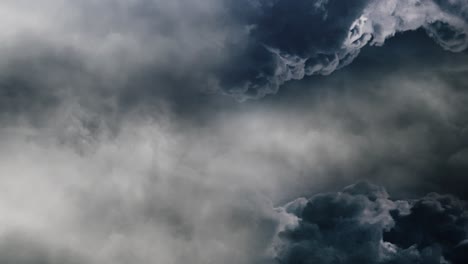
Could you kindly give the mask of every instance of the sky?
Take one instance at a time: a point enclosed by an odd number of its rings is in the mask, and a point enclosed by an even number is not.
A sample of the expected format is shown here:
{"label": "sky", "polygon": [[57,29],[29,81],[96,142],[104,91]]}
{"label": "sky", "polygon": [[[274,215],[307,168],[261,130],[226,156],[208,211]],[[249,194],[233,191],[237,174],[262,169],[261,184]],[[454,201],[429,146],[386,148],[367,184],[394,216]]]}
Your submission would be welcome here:
{"label": "sky", "polygon": [[462,0],[239,0],[1,0],[0,5],[0,263],[15,264],[321,264],[459,264],[468,263],[468,87],[468,1]]}

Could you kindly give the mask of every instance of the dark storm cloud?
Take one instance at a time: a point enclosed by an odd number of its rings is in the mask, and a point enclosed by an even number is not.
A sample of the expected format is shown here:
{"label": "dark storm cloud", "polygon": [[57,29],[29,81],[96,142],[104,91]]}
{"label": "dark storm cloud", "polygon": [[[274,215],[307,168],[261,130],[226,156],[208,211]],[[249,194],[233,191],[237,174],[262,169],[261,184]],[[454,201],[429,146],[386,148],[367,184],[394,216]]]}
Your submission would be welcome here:
{"label": "dark storm cloud", "polygon": [[266,94],[276,93],[279,87],[287,81],[313,75],[328,75],[352,62],[366,45],[383,45],[386,39],[392,37],[397,33],[424,28],[431,37],[445,49],[456,52],[466,49],[468,44],[468,28],[466,11],[467,7],[466,2],[460,1],[445,2],[428,0],[422,1],[371,1],[365,0],[347,1],[329,0],[303,1],[299,0],[291,1],[272,0],[274,1],[235,1],[240,13],[246,13],[247,43],[232,51],[234,58],[221,76],[221,85],[224,90],[241,98],[262,97]]}
{"label": "dark storm cloud", "polygon": [[449,195],[441,195],[432,193],[420,199],[408,200],[391,200],[384,188],[362,182],[345,188],[342,192],[318,194],[307,200],[300,199],[290,203],[281,209],[289,213],[296,223],[290,223],[283,232],[279,233],[280,240],[278,247],[278,263],[285,263],[395,263],[446,263],[461,264],[466,262],[468,256],[467,252],[461,252],[460,248],[465,247],[464,242],[468,235],[468,208],[466,202]]}
{"label": "dark storm cloud", "polygon": [[[109,103],[100,96],[87,99],[76,95],[63,97],[58,110],[42,120],[40,129],[23,126],[6,126],[0,138],[1,147],[0,174],[4,189],[1,201],[10,206],[2,210],[7,217],[5,223],[20,222],[25,228],[33,226],[44,232],[37,236],[42,243],[48,238],[60,244],[71,240],[72,247],[85,252],[97,263],[145,263],[153,261],[160,263],[258,263],[269,257],[265,252],[277,225],[270,206],[254,195],[260,192],[277,204],[302,194],[309,194],[361,179],[369,179],[385,185],[396,195],[413,197],[429,191],[455,192],[463,196],[466,179],[466,108],[466,53],[453,54],[445,52],[419,33],[394,38],[385,48],[368,49],[350,66],[328,77],[317,76],[289,84],[276,96],[232,106],[209,104],[197,107],[208,111],[204,113],[194,111],[188,116],[203,122],[188,121],[159,106],[152,98],[139,99],[138,94],[149,97],[146,83],[160,84],[160,78],[151,78],[151,71],[141,75],[149,78],[132,82],[139,94],[128,90],[122,100],[128,100],[137,107],[149,107],[155,102],[154,112],[119,113],[119,130],[114,137],[107,137],[108,128],[99,126],[100,119],[113,117],[94,105]],[[372,230],[362,235],[374,242],[377,235]],[[193,105],[199,103],[198,96],[181,100]],[[416,250],[405,250],[411,257]],[[85,151],[75,151],[85,144]],[[172,100],[165,96],[161,102]],[[14,207],[20,200],[22,207]]]}
{"label": "dark storm cloud", "polygon": [[[401,35],[389,41],[384,48],[374,47],[365,49],[354,64],[328,77],[316,76],[288,84],[277,95],[263,99],[276,107],[280,106],[289,118],[295,117],[303,125],[312,131],[321,128],[337,134],[337,141],[344,140],[351,145],[352,153],[342,162],[331,165],[323,173],[328,175],[330,185],[333,186],[333,181],[352,183],[356,179],[365,178],[385,186],[395,195],[420,195],[433,191],[455,193],[460,197],[467,198],[462,182],[466,182],[466,168],[467,160],[465,154],[468,144],[466,130],[467,118],[465,106],[467,102],[466,91],[467,74],[466,69],[467,53],[447,53],[428,39],[424,32],[420,31]],[[305,179],[306,185],[302,192],[307,193],[307,188],[317,188],[317,183],[308,184]],[[321,173],[311,167],[311,174]],[[332,160],[325,158],[322,165]],[[306,141],[306,136],[298,136]]]}
{"label": "dark storm cloud", "polygon": [[[201,263],[271,263],[269,246],[283,216],[275,214],[272,206],[303,194],[308,195],[365,179],[382,184],[399,197],[413,197],[432,191],[455,193],[464,198],[468,159],[467,114],[467,52],[456,52],[466,46],[466,5],[464,1],[332,1],[89,0],[73,1],[51,0],[2,0],[0,6],[0,70],[0,204],[2,235],[14,229],[35,231],[35,239],[9,236],[0,245],[0,256],[12,262],[75,263],[56,244],[64,245],[89,258],[80,263]],[[341,251],[343,259],[376,260],[382,229],[393,231],[383,234],[394,260],[430,258],[448,254],[447,259],[462,259],[466,243],[451,237],[432,245],[430,241],[442,238],[438,229],[409,230],[420,216],[391,213],[397,202],[388,199],[381,187],[350,187],[333,203],[326,194],[312,207],[307,219],[329,229],[326,219],[334,219],[331,224],[342,225],[337,216],[318,205],[323,203],[350,219],[345,231],[369,241],[350,255],[353,239],[334,248],[325,248],[323,252]],[[397,229],[392,230],[390,222],[397,222],[402,231],[411,233],[413,243],[431,244],[422,248],[406,248]],[[288,213],[298,215],[310,201],[303,199],[287,207]],[[433,223],[439,223],[453,233],[458,224],[444,218],[446,210]],[[257,97],[277,91],[277,96],[237,103],[228,94],[244,99]],[[419,203],[443,204],[446,198],[428,196]],[[337,242],[330,231],[314,244]],[[287,249],[281,257],[296,258]],[[309,239],[307,231],[296,235]],[[366,213],[370,222],[360,222]],[[448,204],[457,204],[458,200],[450,198]],[[399,32],[408,32],[387,40]],[[10,248],[24,249],[22,254]],[[361,256],[362,250],[367,250],[369,255]],[[314,251],[317,257],[330,260]],[[285,89],[277,90],[284,81]]]}

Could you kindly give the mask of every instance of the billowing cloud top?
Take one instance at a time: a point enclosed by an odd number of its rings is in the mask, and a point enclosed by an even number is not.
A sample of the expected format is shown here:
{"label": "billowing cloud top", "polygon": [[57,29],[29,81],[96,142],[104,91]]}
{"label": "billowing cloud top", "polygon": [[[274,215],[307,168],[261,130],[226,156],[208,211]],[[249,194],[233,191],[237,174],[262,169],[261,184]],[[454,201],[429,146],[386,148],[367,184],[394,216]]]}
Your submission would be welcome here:
{"label": "billowing cloud top", "polygon": [[346,188],[341,192],[333,193],[318,194],[307,200],[299,199],[280,209],[294,219],[280,235],[281,241],[278,245],[278,255],[279,263],[290,264],[327,263],[341,263],[345,264],[360,263],[374,264],[379,263],[395,264],[410,263],[445,263],[462,264],[468,261],[466,241],[468,237],[468,221],[467,204],[451,196],[432,193],[420,199],[408,200],[391,200],[383,188],[365,182],[361,182]]}
{"label": "billowing cloud top", "polygon": [[327,75],[351,63],[358,55],[361,49],[367,45],[383,45],[385,40],[400,32],[416,30],[422,28],[426,30],[427,34],[446,50],[457,52],[465,50],[468,45],[468,5],[466,1],[460,0],[445,1],[439,0],[354,0],[350,1],[330,0],[315,0],[311,1],[299,0],[245,0],[235,4],[249,9],[246,19],[249,23],[246,27],[248,43],[240,53],[236,53],[232,65],[226,69],[223,85],[228,93],[237,95],[242,98],[259,97],[275,92],[285,81],[301,79],[309,75]]}

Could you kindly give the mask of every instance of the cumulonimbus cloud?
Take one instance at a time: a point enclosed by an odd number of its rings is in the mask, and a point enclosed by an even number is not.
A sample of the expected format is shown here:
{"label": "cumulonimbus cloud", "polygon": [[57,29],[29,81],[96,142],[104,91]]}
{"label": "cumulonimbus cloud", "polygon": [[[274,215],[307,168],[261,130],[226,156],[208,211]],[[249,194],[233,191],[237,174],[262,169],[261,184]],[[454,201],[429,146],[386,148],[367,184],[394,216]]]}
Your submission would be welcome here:
{"label": "cumulonimbus cloud", "polygon": [[278,209],[290,218],[284,231],[279,233],[279,241],[276,246],[279,263],[287,264],[326,263],[367,263],[371,264],[384,263],[441,263],[463,264],[468,260],[467,247],[468,225],[467,203],[452,196],[432,193],[420,199],[408,200],[391,200],[385,189],[365,182],[361,182],[346,188],[342,192],[319,194],[308,199],[300,198]]}
{"label": "cumulonimbus cloud", "polygon": [[468,46],[468,2],[461,0],[444,1],[434,0],[355,0],[351,1],[327,0],[315,0],[311,1],[297,0],[290,1],[282,0],[247,0],[239,2],[248,15],[243,15],[246,19],[248,26],[246,27],[248,43],[244,47],[243,52],[236,52],[232,65],[227,67],[221,78],[224,90],[230,94],[236,95],[241,99],[262,97],[267,94],[276,93],[281,85],[290,80],[298,80],[311,75],[327,75],[351,63],[358,55],[365,45],[383,45],[385,40],[400,32],[424,29],[430,37],[446,50],[456,52],[464,51]]}

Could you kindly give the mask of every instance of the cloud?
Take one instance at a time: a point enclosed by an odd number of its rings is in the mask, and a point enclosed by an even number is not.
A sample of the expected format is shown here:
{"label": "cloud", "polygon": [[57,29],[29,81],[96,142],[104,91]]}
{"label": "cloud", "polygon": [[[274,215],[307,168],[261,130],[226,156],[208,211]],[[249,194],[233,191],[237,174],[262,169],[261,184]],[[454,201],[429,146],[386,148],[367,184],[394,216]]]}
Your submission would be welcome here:
{"label": "cloud", "polygon": [[[331,190],[364,178],[381,184],[398,197],[412,197],[432,191],[454,193],[465,199],[467,134],[466,52],[453,54],[439,47],[443,46],[454,51],[464,43],[464,36],[456,24],[467,19],[463,1],[420,2],[429,9],[419,9],[399,0],[398,10],[416,12],[400,14],[408,24],[397,24],[398,18],[387,13],[397,8],[382,9],[368,1],[324,1],[90,0],[75,1],[47,0],[32,3],[25,0],[0,0],[0,198],[0,235],[9,238],[0,244],[0,254],[21,263],[35,259],[66,264],[68,253],[87,263],[270,263],[271,241],[282,223],[295,224],[308,199],[300,199],[287,207],[288,214],[277,214],[272,206],[296,197]],[[267,77],[275,76],[278,65],[285,65],[295,60],[293,55],[314,56],[307,65],[316,65],[316,76],[286,83],[276,96],[238,103],[227,93],[243,99],[257,97],[276,90],[280,82]],[[363,189],[349,190],[341,201],[357,210],[375,203],[372,199],[386,201],[381,188],[367,188],[366,198],[354,199]],[[407,28],[418,27],[421,13],[432,9],[441,20],[416,31],[400,35],[392,23]],[[385,215],[383,208],[369,214],[378,220],[377,228],[390,226],[398,217]],[[372,39],[363,38],[358,46],[349,41],[351,25],[356,26],[355,34],[372,34]],[[396,37],[386,40],[383,48],[371,47],[379,35],[383,40],[394,30]],[[466,243],[460,241],[450,259],[462,258]],[[287,70],[291,79],[302,76],[299,62]],[[326,77],[321,77],[350,62],[358,52],[353,64]],[[405,250],[409,258],[422,252],[418,248]],[[378,228],[363,234],[374,242]],[[11,247],[32,250],[32,254],[21,255]],[[427,30],[439,42],[438,46],[425,35]],[[12,230],[20,230],[17,240],[12,239]],[[335,60],[335,51],[347,58]],[[248,90],[242,85],[253,79],[259,83],[250,82]],[[255,79],[260,71],[265,80]],[[434,254],[447,250],[440,246]],[[365,11],[368,19],[360,19]],[[369,244],[369,253],[376,248]]]}
{"label": "cloud", "polygon": [[[289,1],[280,0],[204,1],[196,0],[167,2],[159,0],[103,1],[86,0],[78,2],[46,0],[38,4],[8,0],[1,3],[0,37],[5,40],[0,49],[2,75],[0,85],[4,97],[16,106],[10,109],[47,109],[50,100],[67,95],[89,98],[89,94],[96,94],[107,102],[116,101],[122,109],[132,107],[140,101],[155,100],[163,96],[178,100],[194,97],[201,92],[229,94],[241,100],[262,97],[267,94],[277,93],[279,87],[289,80],[298,80],[311,75],[328,75],[352,62],[365,46],[383,45],[386,40],[401,32],[423,29],[446,50],[458,52],[467,48],[467,24],[466,5],[463,1],[357,0],[344,2],[339,0]],[[17,81],[41,99],[37,102],[19,93],[8,95],[8,84]]]}
{"label": "cloud", "polygon": [[[273,206],[303,195],[308,196],[364,179],[381,184],[398,197],[412,197],[432,191],[465,194],[466,168],[462,166],[464,159],[466,116],[463,111],[467,97],[466,91],[456,86],[465,72],[439,74],[447,66],[458,68],[454,63],[446,65],[441,61],[432,68],[413,68],[409,64],[395,72],[389,63],[390,72],[375,73],[353,65],[329,78],[322,78],[309,82],[298,82],[276,96],[260,101],[250,101],[236,106],[206,104],[207,113],[192,112],[193,120],[163,107],[151,112],[140,111],[121,113],[119,122],[111,127],[113,114],[86,107],[69,98],[38,125],[32,127],[28,122],[4,123],[0,131],[0,185],[2,189],[0,208],[2,214],[0,234],[14,230],[32,230],[40,244],[63,244],[84,256],[92,263],[227,263],[267,263],[273,253],[269,247],[280,225],[298,221],[293,216],[274,213]],[[382,188],[347,188],[346,196],[353,197],[360,193],[371,199],[387,199]],[[390,218],[376,209],[368,217],[378,219],[381,226],[389,225]],[[302,199],[286,210],[291,214],[298,214],[308,201]],[[358,208],[371,204],[364,199],[350,199],[350,206]],[[326,222],[326,217],[335,217],[323,213],[324,219],[313,220]],[[385,52],[393,52],[391,44]]]}
{"label": "cloud", "polygon": [[240,5],[250,6],[253,10],[248,16],[248,43],[243,51],[236,52],[236,57],[227,68],[225,74],[227,78],[221,78],[225,91],[243,98],[251,98],[262,97],[266,94],[275,93],[281,85],[290,80],[299,80],[311,75],[327,75],[351,63],[359,54],[362,48],[368,45],[382,46],[386,39],[393,37],[397,33],[416,30],[422,27],[439,44],[446,50],[457,52],[465,50],[468,46],[467,4],[462,1],[438,1],[426,0],[422,1],[400,0],[384,1],[376,0],[338,1],[334,0],[300,1],[241,1]]}
{"label": "cloud", "polygon": [[[284,231],[279,234],[280,241],[277,245],[279,263],[406,263],[448,263],[461,264],[467,260],[468,254],[461,252],[459,248],[464,246],[465,240],[468,236],[468,208],[466,202],[457,199],[452,196],[432,193],[420,199],[406,200],[392,200],[383,188],[365,182],[361,182],[347,187],[340,192],[319,194],[313,196],[305,203],[301,200],[297,200],[278,210],[286,212],[293,218],[298,218],[296,224],[287,225]],[[302,210],[297,210],[298,205]]]}
{"label": "cloud", "polygon": [[[2,129],[0,160],[0,180],[3,189],[0,207],[2,214],[0,236],[11,233],[13,229],[35,238],[33,244],[25,243],[17,248],[34,254],[24,256],[19,253],[0,249],[0,257],[25,261],[46,259],[50,263],[68,263],[60,257],[55,260],[56,245],[63,245],[85,257],[80,263],[146,263],[150,262],[167,263],[259,263],[269,258],[266,250],[274,236],[277,225],[273,206],[262,194],[250,189],[249,184],[261,180],[252,179],[231,167],[229,176],[226,164],[210,164],[219,149],[205,146],[209,139],[199,134],[201,140],[198,145],[189,135],[176,130],[171,124],[172,120],[138,120],[126,119],[126,124],[116,137],[101,134],[97,137],[89,135],[85,125],[65,117],[63,121],[52,118],[44,130],[27,126]],[[52,122],[58,122],[60,127],[55,130]],[[41,248],[36,256],[36,247]],[[242,181],[237,176],[246,177]]]}
{"label": "cloud", "polygon": [[[150,0],[120,1],[102,1],[86,0],[77,2],[56,0],[43,0],[40,4],[7,0],[0,3],[0,37],[3,43],[0,48],[0,99],[3,118],[31,115],[30,119],[40,119],[39,115],[58,108],[63,101],[72,98],[81,105],[97,112],[108,111],[127,112],[143,104],[147,106],[167,104],[199,95],[203,91],[209,91],[213,86],[208,84],[213,83],[210,71],[223,57],[219,47],[227,34],[235,35],[229,29],[226,33],[217,23],[224,14],[220,1],[168,1]],[[188,106],[194,104],[189,100],[184,100]]]}

